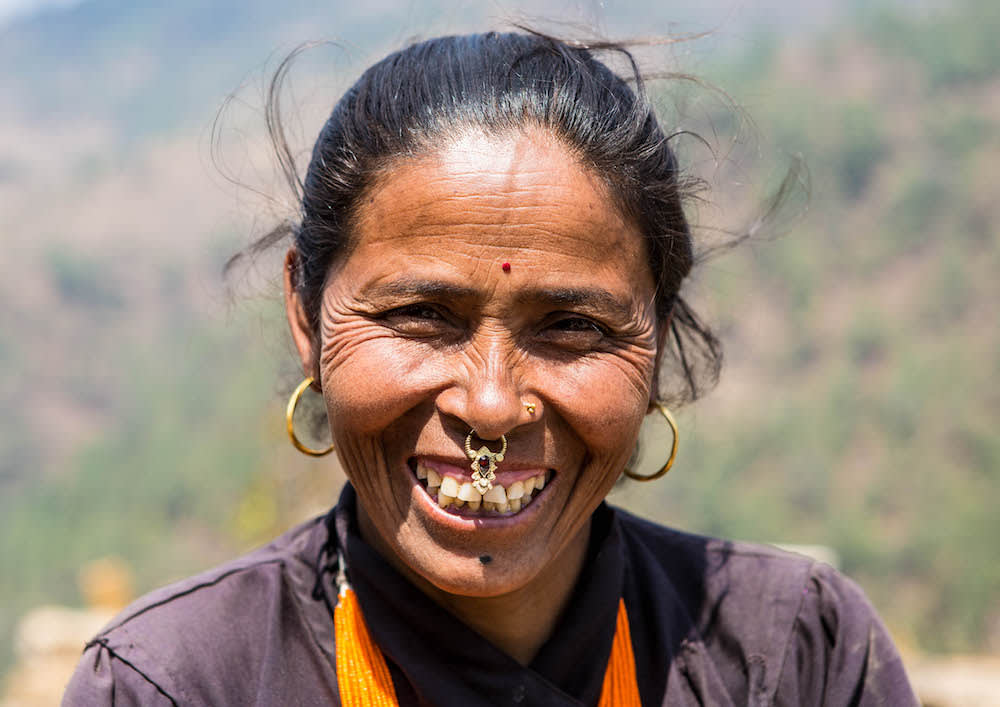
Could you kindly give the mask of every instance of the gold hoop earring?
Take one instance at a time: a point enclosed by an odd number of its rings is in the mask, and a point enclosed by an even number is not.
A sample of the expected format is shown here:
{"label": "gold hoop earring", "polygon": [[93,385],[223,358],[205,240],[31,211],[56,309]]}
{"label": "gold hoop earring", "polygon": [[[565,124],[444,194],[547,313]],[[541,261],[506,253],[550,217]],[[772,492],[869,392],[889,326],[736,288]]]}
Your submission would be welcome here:
{"label": "gold hoop earring", "polygon": [[292,394],[288,402],[286,409],[286,416],[287,432],[294,447],[304,454],[315,457],[321,457],[326,455],[334,450],[334,445],[330,444],[327,448],[320,450],[310,448],[305,445],[298,439],[294,430],[294,412],[304,391],[311,386],[314,381],[314,377],[306,377],[298,386]]}
{"label": "gold hoop earring", "polygon": [[663,405],[659,403],[654,404],[656,409],[666,421],[673,433],[673,441],[671,451],[668,459],[664,466],[654,474],[648,475],[643,475],[637,474],[626,468],[623,473],[629,478],[638,481],[652,481],[660,478],[668,472],[674,463],[678,446],[678,430],[675,422],[669,410]]}

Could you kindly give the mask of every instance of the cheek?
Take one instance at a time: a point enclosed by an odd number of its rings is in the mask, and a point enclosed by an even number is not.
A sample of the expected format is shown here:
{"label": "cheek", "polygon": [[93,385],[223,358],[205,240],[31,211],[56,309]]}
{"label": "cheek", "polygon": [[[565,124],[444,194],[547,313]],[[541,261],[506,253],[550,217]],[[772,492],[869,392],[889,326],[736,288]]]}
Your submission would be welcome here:
{"label": "cheek", "polygon": [[545,381],[544,391],[549,402],[594,455],[616,458],[630,455],[641,423],[646,413],[650,394],[654,360],[653,353],[635,352],[630,355],[579,361],[571,366],[544,366],[539,369],[539,379]]}
{"label": "cheek", "polygon": [[335,321],[331,317],[322,327],[320,368],[327,405],[333,430],[349,430],[351,434],[366,435],[377,434],[408,410],[425,400],[428,393],[440,385],[446,372],[436,357],[427,356],[424,346],[395,336],[381,327],[363,319]]}

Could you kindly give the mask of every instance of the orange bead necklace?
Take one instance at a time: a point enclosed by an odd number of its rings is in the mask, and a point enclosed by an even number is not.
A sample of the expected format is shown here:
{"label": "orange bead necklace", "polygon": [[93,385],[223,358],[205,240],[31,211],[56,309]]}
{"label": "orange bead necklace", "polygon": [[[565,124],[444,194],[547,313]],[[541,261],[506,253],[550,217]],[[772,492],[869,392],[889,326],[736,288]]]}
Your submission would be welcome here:
{"label": "orange bead necklace", "polygon": [[[343,707],[397,707],[398,703],[385,657],[371,637],[355,594],[341,571],[338,577],[338,603],[334,612],[335,626],[337,683]],[[605,673],[598,707],[641,707],[627,613],[623,599],[619,599],[615,633],[610,657]]]}

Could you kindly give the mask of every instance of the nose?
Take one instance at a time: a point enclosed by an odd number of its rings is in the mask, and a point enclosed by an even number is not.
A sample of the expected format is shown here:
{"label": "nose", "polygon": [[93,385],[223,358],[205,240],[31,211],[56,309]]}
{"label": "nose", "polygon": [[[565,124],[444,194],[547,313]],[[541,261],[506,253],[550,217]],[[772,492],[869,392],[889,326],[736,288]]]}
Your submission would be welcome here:
{"label": "nose", "polygon": [[518,386],[510,355],[501,342],[494,342],[484,350],[465,353],[466,360],[461,368],[463,373],[456,377],[455,384],[439,396],[437,404],[440,411],[447,416],[457,420],[468,428],[460,431],[464,435],[471,429],[483,441],[498,439],[524,421],[525,408],[521,405]]}

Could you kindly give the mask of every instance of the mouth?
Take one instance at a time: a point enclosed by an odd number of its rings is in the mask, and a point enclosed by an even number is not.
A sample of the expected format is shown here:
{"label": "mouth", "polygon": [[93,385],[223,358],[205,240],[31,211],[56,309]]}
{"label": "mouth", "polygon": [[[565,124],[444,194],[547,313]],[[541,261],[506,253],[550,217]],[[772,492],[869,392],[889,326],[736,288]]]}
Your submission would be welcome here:
{"label": "mouth", "polygon": [[533,502],[552,478],[553,470],[499,472],[490,489],[483,494],[473,486],[471,476],[463,472],[460,467],[429,460],[411,458],[408,464],[425,492],[442,509],[453,514],[470,517],[512,516],[521,512]]}

